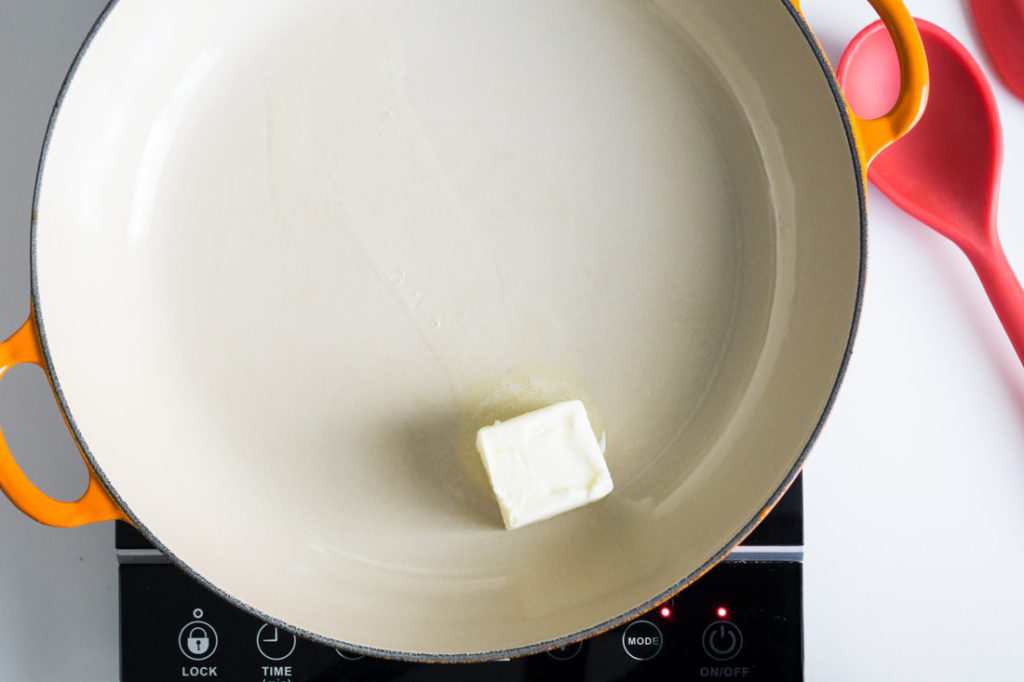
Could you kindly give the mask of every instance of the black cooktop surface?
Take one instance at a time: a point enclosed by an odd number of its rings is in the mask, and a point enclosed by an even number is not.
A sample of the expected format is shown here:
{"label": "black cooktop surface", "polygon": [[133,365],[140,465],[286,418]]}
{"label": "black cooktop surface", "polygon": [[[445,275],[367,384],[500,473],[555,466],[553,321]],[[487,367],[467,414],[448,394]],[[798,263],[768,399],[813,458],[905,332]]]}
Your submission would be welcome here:
{"label": "black cooktop surface", "polygon": [[671,600],[625,625],[561,649],[512,660],[473,664],[417,664],[369,658],[298,638],[241,610],[200,585],[160,555],[130,525],[118,524],[116,541],[120,556],[121,682],[147,682],[195,678],[261,682],[420,681],[489,681],[570,680],[591,681],[739,679],[783,682],[803,680],[802,583],[802,482],[800,478],[767,518],[730,557]]}

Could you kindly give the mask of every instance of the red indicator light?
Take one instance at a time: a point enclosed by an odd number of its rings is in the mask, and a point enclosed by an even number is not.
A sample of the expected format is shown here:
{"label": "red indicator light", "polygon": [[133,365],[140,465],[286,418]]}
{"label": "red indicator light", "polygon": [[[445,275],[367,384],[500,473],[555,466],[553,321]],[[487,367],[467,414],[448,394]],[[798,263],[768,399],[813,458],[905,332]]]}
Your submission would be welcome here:
{"label": "red indicator light", "polygon": [[665,618],[667,618],[671,616],[672,612],[670,608],[668,607],[662,607],[660,610],[660,615]]}
{"label": "red indicator light", "polygon": [[723,618],[727,617],[728,613],[728,610],[724,607],[718,607],[717,611],[716,612],[719,618]]}

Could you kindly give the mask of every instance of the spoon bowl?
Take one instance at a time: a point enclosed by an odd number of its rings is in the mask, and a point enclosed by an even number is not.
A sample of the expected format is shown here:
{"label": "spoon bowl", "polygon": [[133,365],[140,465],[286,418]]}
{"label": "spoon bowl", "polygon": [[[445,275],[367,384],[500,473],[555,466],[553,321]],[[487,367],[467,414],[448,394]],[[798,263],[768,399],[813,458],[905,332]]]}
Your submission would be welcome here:
{"label": "spoon bowl", "polygon": [[1024,99],[1024,34],[1024,0],[971,0],[971,8],[983,40],[997,68],[1008,86],[1019,98]]}
{"label": "spoon bowl", "polygon": [[[998,238],[997,224],[998,194],[1002,160],[1002,130],[994,93],[982,70],[964,46],[945,30],[927,21],[915,19],[928,59],[931,82],[928,104],[917,126],[899,141],[880,152],[868,169],[868,179],[897,205],[955,243],[970,258],[1019,357],[1024,363],[1024,293],[1004,254]],[[900,76],[896,52],[882,22],[874,22],[858,34],[843,53],[837,73],[850,107],[861,116],[879,116],[891,107],[900,86]]]}

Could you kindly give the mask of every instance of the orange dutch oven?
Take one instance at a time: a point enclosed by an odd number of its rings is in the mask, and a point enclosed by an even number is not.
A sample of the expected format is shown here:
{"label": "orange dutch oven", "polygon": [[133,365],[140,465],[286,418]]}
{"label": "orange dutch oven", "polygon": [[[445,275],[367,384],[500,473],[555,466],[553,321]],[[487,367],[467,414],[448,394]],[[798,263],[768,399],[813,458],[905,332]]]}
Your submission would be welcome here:
{"label": "orange dutch oven", "polygon": [[[0,440],[0,485],[17,508],[45,525],[72,526],[115,519],[129,521],[191,576],[268,622],[336,647],[409,660],[467,661],[521,655],[567,644],[624,622],[678,592],[718,562],[753,529],[793,481],[824,421],[847,363],[861,303],[866,237],[864,168],[879,151],[912,127],[926,102],[927,74],[922,44],[907,10],[896,0],[872,0],[898,45],[904,86],[892,112],[863,121],[847,109],[825,57],[795,5],[781,0],[616,0],[432,1],[118,0],[109,5],[79,52],[54,110],[40,163],[32,226],[32,307],[27,323],[0,346],[0,373],[21,362],[41,366],[92,475],[78,501],[52,500],[28,480]],[[582,399],[601,438],[616,490],[600,502],[529,527],[506,532],[472,444],[474,431],[491,420],[568,398]]]}

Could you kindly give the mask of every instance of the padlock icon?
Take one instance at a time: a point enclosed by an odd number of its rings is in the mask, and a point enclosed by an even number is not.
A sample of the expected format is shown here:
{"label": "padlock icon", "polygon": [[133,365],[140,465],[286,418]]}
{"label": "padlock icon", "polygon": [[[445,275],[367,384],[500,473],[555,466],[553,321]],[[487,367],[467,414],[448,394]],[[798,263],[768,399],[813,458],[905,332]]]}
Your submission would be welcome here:
{"label": "padlock icon", "polygon": [[210,649],[210,639],[206,629],[200,626],[194,626],[189,632],[187,639],[187,647],[190,653],[197,656],[205,654]]}
{"label": "padlock icon", "polygon": [[[178,648],[183,655],[194,661],[202,661],[213,656],[218,646],[218,635],[214,627],[209,623],[202,620],[194,620],[185,624],[178,633]],[[197,608],[195,613],[197,618],[203,613]]]}

